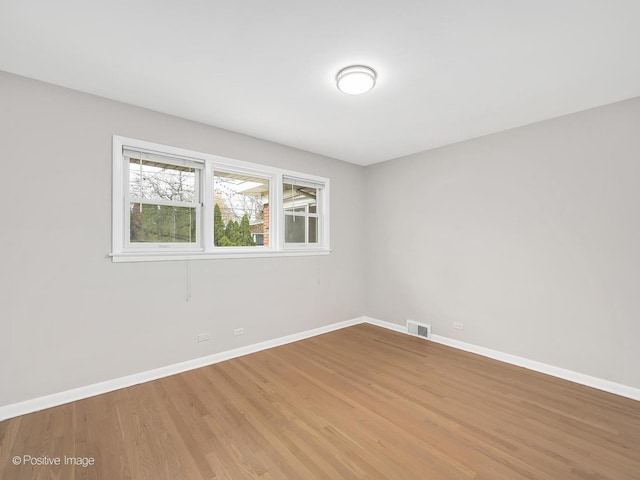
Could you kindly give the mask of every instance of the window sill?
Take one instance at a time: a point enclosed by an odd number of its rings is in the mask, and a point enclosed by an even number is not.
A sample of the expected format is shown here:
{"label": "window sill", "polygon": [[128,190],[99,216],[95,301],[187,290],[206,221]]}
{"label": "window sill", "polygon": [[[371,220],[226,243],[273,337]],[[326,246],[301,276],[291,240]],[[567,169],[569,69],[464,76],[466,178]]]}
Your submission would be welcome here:
{"label": "window sill", "polygon": [[331,249],[288,249],[283,251],[268,251],[240,252],[236,251],[230,252],[203,252],[199,251],[189,252],[163,252],[165,251],[142,252],[111,253],[108,255],[114,263],[135,262],[173,261],[196,260],[231,259],[258,258],[284,257],[301,256],[311,256],[330,255]]}

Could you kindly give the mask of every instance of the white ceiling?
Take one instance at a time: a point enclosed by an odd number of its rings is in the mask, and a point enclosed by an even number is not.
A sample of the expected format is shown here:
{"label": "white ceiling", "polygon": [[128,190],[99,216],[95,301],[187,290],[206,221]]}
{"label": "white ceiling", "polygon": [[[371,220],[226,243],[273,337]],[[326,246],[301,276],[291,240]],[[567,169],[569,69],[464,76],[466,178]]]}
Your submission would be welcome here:
{"label": "white ceiling", "polygon": [[[403,0],[387,1],[365,0],[71,0],[0,0],[0,69],[22,75],[247,134],[359,164],[365,165],[640,95],[640,0]],[[364,96],[348,96],[335,89],[334,77],[338,70],[350,64],[367,64],[378,71],[377,88]]]}

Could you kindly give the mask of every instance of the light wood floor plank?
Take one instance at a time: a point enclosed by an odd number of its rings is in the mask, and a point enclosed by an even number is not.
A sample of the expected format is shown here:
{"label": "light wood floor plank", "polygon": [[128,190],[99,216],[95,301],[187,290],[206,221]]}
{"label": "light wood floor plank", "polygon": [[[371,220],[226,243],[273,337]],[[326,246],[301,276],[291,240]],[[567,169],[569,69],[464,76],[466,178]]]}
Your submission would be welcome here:
{"label": "light wood floor plank", "polygon": [[[359,325],[174,376],[1,422],[0,427],[0,478],[8,480],[34,479],[109,480],[289,479],[518,480],[640,480],[640,403],[469,353],[369,325]],[[94,457],[95,465],[89,467],[13,465],[12,457],[27,455],[38,457]]]}

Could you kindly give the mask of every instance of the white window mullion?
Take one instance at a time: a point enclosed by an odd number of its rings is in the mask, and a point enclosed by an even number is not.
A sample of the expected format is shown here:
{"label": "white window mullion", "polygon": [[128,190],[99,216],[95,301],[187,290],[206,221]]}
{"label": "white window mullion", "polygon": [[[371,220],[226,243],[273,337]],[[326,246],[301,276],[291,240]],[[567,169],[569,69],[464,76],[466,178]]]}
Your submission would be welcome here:
{"label": "white window mullion", "polygon": [[121,210],[122,208],[122,214],[124,218],[124,228],[122,233],[121,244],[122,247],[128,247],[130,238],[130,195],[129,186],[130,166],[128,158],[123,160],[125,161],[120,162],[122,165],[122,175],[120,185],[124,185],[123,192]]}
{"label": "white window mullion", "polygon": [[308,206],[306,203],[304,206],[304,212],[299,212],[303,222],[304,228],[304,246],[308,245]]}
{"label": "white window mullion", "polygon": [[284,215],[283,196],[282,192],[283,186],[283,176],[280,174],[273,177],[274,186],[271,193],[269,213],[270,217],[270,226],[269,237],[270,245],[273,241],[274,248],[278,250],[282,250],[284,245]]}
{"label": "white window mullion", "polygon": [[195,213],[195,219],[196,223],[195,228],[195,236],[194,243],[199,247],[203,247],[203,239],[202,241],[203,236],[202,227],[203,229],[202,222],[202,208],[199,203],[195,208],[196,212]]}
{"label": "white window mullion", "polygon": [[329,249],[330,243],[330,216],[329,193],[329,179],[327,179],[323,189],[319,190],[318,197],[318,214],[320,215],[318,218],[318,236],[319,244],[323,246],[324,248]]}
{"label": "white window mullion", "polygon": [[214,226],[213,222],[214,210],[214,201],[215,197],[214,192],[214,179],[213,166],[211,162],[206,162],[205,164],[201,181],[202,187],[202,193],[201,202],[203,206],[202,211],[202,246],[204,251],[207,252],[213,251],[214,247],[214,234],[213,230]]}

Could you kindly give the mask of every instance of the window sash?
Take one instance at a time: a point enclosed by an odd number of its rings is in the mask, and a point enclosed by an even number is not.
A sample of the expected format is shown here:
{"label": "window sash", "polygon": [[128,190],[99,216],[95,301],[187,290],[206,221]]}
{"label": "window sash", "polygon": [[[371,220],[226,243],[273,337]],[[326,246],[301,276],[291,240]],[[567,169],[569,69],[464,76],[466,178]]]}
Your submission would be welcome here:
{"label": "window sash", "polygon": [[[123,173],[123,186],[125,190],[124,201],[124,251],[131,251],[161,249],[191,250],[202,248],[201,236],[202,226],[202,191],[201,172],[205,164],[199,162],[195,162],[179,157],[146,153],[141,149],[132,150],[125,147],[122,151]],[[134,202],[143,205],[156,205],[172,207],[190,208],[195,210],[195,237],[193,242],[140,242],[131,240],[131,206]],[[195,170],[194,195],[195,202],[189,202],[160,198],[141,198],[130,194],[130,173],[132,159],[139,160],[157,162],[159,166],[163,165],[190,168]]]}
{"label": "window sash", "polygon": [[[151,201],[137,202],[134,199],[125,205],[126,210],[125,217],[125,250],[132,251],[140,249],[144,250],[169,248],[190,250],[195,249],[202,249],[201,244],[201,231],[202,227],[200,219],[202,218],[202,209],[200,204],[195,204],[181,205],[164,203],[162,204]],[[160,205],[172,207],[172,206],[185,208],[190,208],[195,210],[195,233],[193,242],[139,242],[131,241],[131,203],[140,203],[144,205]]]}
{"label": "window sash", "polygon": [[[324,183],[310,182],[306,185],[304,181],[291,177],[283,177],[283,185],[293,185],[314,188],[318,191],[315,201],[316,213],[309,212],[310,203],[302,204],[297,204],[288,200],[287,205],[283,205],[283,211],[285,218],[285,229],[286,227],[286,217],[299,217],[303,219],[304,223],[304,242],[287,242],[286,237],[286,230],[283,238],[284,244],[284,248],[317,248],[322,245],[323,231],[322,209],[321,208],[323,196]],[[309,218],[316,218],[316,242],[309,242],[310,232],[310,225]],[[287,211],[287,208],[291,208],[295,210]],[[304,209],[301,211],[295,211],[300,209]]]}
{"label": "window sash", "polygon": [[[285,247],[318,247],[321,243],[320,239],[322,238],[321,233],[322,222],[320,218],[317,214],[291,213],[285,212],[285,229],[286,227],[286,217],[299,217],[304,223],[304,242],[286,242],[286,231],[285,234]],[[310,230],[310,225],[309,218],[316,218],[316,242],[309,242]]]}

